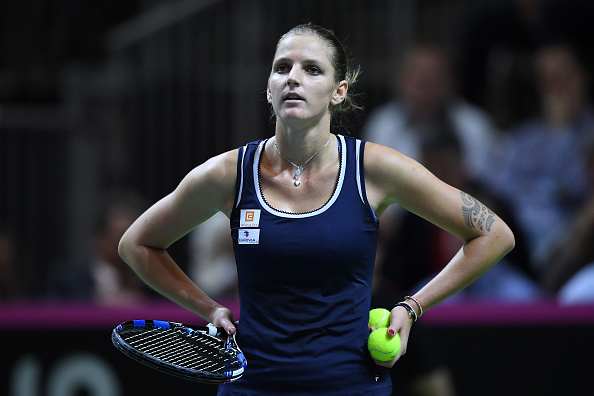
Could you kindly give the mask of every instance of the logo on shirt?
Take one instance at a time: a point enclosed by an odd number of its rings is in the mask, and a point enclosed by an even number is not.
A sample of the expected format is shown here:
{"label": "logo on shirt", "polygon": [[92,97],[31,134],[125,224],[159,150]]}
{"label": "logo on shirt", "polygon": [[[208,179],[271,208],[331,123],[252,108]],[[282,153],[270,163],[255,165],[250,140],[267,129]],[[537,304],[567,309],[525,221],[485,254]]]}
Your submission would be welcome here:
{"label": "logo on shirt", "polygon": [[240,227],[259,227],[260,213],[260,209],[241,209],[240,214]]}
{"label": "logo on shirt", "polygon": [[238,232],[238,244],[259,244],[259,240],[260,230],[258,229],[239,229]]}

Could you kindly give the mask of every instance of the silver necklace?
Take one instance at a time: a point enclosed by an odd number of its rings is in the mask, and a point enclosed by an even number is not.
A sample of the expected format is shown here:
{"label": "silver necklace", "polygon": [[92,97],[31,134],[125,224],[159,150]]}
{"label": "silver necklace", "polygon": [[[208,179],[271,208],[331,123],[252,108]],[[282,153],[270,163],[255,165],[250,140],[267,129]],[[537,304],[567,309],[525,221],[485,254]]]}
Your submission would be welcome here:
{"label": "silver necklace", "polygon": [[301,184],[300,180],[300,176],[303,171],[305,166],[317,155],[329,144],[330,140],[330,136],[329,135],[327,142],[317,151],[308,159],[301,165],[299,166],[294,163],[284,155],[282,153],[278,147],[275,138],[274,144],[275,148],[281,156],[284,159],[297,169],[296,170],[294,176],[294,184],[297,188]]}

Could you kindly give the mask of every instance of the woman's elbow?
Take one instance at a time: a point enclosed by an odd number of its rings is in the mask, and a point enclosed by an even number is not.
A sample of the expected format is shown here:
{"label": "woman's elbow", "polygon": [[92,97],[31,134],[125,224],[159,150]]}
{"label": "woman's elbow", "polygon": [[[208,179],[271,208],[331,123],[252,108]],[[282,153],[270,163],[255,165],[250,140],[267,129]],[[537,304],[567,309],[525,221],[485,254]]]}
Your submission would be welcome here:
{"label": "woman's elbow", "polygon": [[515,237],[513,232],[506,224],[505,226],[501,232],[500,241],[502,247],[503,253],[503,255],[507,255],[509,253],[514,249],[515,245]]}
{"label": "woman's elbow", "polygon": [[120,240],[118,244],[118,253],[123,260],[130,265],[131,260],[134,250],[134,245],[130,238],[125,233]]}

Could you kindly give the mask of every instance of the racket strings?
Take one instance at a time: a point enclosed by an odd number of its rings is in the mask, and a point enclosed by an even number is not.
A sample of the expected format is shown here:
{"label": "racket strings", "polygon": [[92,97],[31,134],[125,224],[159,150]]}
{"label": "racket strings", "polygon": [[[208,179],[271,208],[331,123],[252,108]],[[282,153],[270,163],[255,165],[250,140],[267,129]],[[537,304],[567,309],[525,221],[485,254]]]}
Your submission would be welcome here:
{"label": "racket strings", "polygon": [[126,341],[132,346],[142,352],[153,356],[159,359],[175,365],[201,371],[218,372],[227,371],[232,364],[237,362],[236,358],[230,353],[226,349],[223,342],[219,340],[203,334],[195,335],[186,334],[182,329],[178,329],[164,330],[160,329],[155,331],[132,332],[128,334]]}

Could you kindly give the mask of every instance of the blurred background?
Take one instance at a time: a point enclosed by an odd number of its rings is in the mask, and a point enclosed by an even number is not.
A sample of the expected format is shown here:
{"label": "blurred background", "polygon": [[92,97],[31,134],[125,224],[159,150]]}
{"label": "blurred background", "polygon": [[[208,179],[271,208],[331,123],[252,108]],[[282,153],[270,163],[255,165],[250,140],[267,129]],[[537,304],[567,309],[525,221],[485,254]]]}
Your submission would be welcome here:
{"label": "blurred background", "polygon": [[[512,225],[518,242],[515,251],[469,289],[426,314],[417,335],[418,353],[410,351],[394,374],[394,395],[460,395],[591,394],[594,383],[583,362],[591,361],[594,302],[594,124],[591,77],[594,72],[594,2],[587,0],[370,0],[275,2],[263,0],[107,0],[91,2],[63,0],[0,0],[0,311],[1,365],[0,395],[121,395],[125,392],[152,394],[173,389],[183,393],[214,394],[214,389],[159,376],[118,355],[109,342],[109,330],[121,321],[139,318],[169,319],[196,323],[197,319],[166,302],[139,283],[117,256],[117,241],[128,226],[148,206],[173,190],[188,171],[212,156],[275,133],[264,93],[277,38],[297,24],[311,22],[333,29],[350,50],[352,61],[364,71],[354,88],[364,109],[334,131],[391,146],[420,161],[439,177],[478,198]],[[397,208],[383,218],[374,285],[374,305],[389,306],[437,271],[461,244]],[[173,246],[170,253],[203,289],[238,312],[227,219],[216,216]]]}

